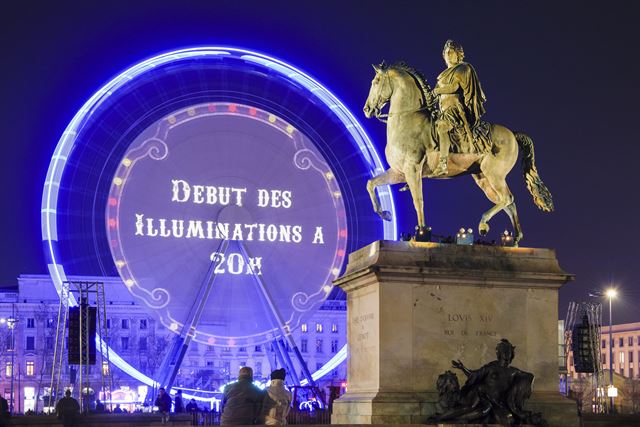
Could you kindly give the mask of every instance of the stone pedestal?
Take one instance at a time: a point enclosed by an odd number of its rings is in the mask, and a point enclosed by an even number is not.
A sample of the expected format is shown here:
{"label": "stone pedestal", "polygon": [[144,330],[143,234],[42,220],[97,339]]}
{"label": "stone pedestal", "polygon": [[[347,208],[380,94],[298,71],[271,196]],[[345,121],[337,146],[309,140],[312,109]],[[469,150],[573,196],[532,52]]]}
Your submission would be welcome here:
{"label": "stone pedestal", "polygon": [[[421,424],[434,413],[437,394],[435,386],[438,375],[451,368],[451,360],[460,359],[469,368],[476,369],[496,358],[495,347],[501,338],[507,338],[517,348],[513,366],[535,374],[534,394],[530,402],[531,409],[542,411],[552,426],[578,426],[576,404],[559,394],[558,288],[574,277],[560,269],[554,250],[546,249],[451,245],[430,243],[378,241],[351,254],[346,274],[334,282],[347,292],[348,320],[348,392],[334,403],[332,422],[336,424]],[[456,371],[460,384],[465,382],[464,374]]]}

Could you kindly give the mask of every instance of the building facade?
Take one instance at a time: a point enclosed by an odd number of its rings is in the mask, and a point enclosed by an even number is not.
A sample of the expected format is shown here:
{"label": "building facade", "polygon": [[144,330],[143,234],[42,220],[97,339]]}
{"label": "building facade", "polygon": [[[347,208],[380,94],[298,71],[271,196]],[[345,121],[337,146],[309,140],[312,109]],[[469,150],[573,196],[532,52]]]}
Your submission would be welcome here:
{"label": "building facade", "polygon": [[[4,397],[14,402],[14,412],[39,411],[47,404],[50,387],[59,303],[59,299],[50,277],[45,275],[20,275],[17,286],[0,288],[0,389]],[[103,281],[105,289],[108,342],[113,350],[137,370],[155,379],[175,334],[156,321],[153,315],[130,294],[118,277],[78,277],[71,280]],[[234,380],[241,366],[253,367],[255,379],[268,379],[272,370],[281,367],[272,343],[268,343],[249,347],[221,347],[192,342],[173,385],[200,396],[212,396],[201,391],[217,391],[228,382]],[[310,372],[318,371],[346,345],[346,301],[342,299],[326,300],[311,318],[291,334]],[[99,397],[101,388],[101,370],[110,372],[113,379],[113,401],[132,409],[143,403],[149,393],[149,388],[111,364],[100,367],[99,362],[83,373],[89,377],[89,393]],[[346,363],[341,363],[316,382],[325,396],[346,385]],[[63,385],[75,390],[75,395],[79,394],[78,371],[64,362],[61,379]],[[290,345],[286,344],[285,348],[299,376],[303,377],[303,369]]]}
{"label": "building facade", "polygon": [[[601,326],[601,337],[599,345],[600,351],[600,360],[603,370],[609,370],[609,353],[611,344],[612,356],[612,362],[613,371],[623,377],[634,379],[640,378],[640,322],[615,325],[612,326],[612,340],[609,344],[609,326]],[[575,378],[579,375],[575,371],[574,355],[570,350],[567,359],[567,371],[570,376]]]}

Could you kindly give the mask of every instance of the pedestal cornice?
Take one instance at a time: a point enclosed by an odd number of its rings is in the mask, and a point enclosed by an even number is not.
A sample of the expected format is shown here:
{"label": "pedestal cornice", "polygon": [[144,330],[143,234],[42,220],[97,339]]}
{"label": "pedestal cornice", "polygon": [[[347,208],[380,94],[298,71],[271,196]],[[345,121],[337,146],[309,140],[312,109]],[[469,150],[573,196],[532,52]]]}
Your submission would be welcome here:
{"label": "pedestal cornice", "polygon": [[344,275],[334,281],[334,284],[340,286],[347,291],[381,281],[400,281],[413,284],[424,284],[427,277],[430,284],[470,286],[515,287],[533,287],[557,289],[565,283],[574,279],[574,275],[567,273],[559,266],[553,249],[533,248],[517,248],[490,246],[474,246],[432,243],[378,241],[350,254],[348,267]]}

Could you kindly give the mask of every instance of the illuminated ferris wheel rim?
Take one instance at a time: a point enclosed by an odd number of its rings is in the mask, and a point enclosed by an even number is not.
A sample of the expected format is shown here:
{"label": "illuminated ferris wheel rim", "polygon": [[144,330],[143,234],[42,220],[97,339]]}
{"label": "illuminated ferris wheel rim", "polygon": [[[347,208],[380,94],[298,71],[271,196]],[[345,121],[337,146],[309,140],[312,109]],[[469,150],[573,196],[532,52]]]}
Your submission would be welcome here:
{"label": "illuminated ferris wheel rim", "polygon": [[[372,177],[382,173],[384,169],[380,157],[365,131],[345,105],[330,91],[308,74],[281,60],[262,53],[241,48],[221,46],[200,46],[166,52],[137,63],[112,79],[92,95],[77,112],[63,133],[57,144],[49,166],[44,185],[41,208],[41,227],[47,267],[57,292],[61,295],[62,285],[68,278],[58,252],[57,203],[61,180],[68,158],[78,136],[84,128],[92,114],[100,109],[105,101],[130,81],[160,66],[191,58],[233,57],[274,71],[291,82],[302,86],[335,114],[360,150],[360,154]],[[395,206],[388,187],[379,192],[382,208],[391,212],[393,216],[393,221],[383,223],[383,235],[385,239],[393,240],[397,239],[397,228]],[[149,386],[159,386],[156,381],[135,369],[123,359],[113,349],[108,348],[110,360],[119,368],[134,378]],[[336,366],[345,360],[347,353],[345,345],[334,357],[312,375],[315,380],[327,374]],[[96,336],[97,346],[103,352],[107,352],[107,344]],[[78,305],[74,297],[70,295],[70,306]],[[185,394],[187,398],[196,397]]]}

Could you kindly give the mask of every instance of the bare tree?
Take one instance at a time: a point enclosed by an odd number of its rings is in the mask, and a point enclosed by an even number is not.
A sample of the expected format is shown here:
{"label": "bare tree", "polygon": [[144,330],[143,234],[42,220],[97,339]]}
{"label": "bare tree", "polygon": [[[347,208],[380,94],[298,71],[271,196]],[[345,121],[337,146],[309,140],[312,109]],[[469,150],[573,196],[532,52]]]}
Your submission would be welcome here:
{"label": "bare tree", "polygon": [[635,414],[640,413],[640,379],[634,379],[630,378],[625,381],[625,391],[629,400],[631,412]]}
{"label": "bare tree", "polygon": [[591,376],[586,376],[580,373],[578,378],[570,383],[569,397],[576,400],[580,412],[593,412],[593,403],[595,396],[594,394],[593,381]]}
{"label": "bare tree", "polygon": [[43,340],[42,340],[40,368],[39,373],[40,374],[37,391],[35,398],[35,412],[38,412],[38,406],[42,389],[46,379],[46,375],[50,373],[52,368],[53,360],[52,348],[48,348],[50,343],[54,338],[56,328],[50,327],[49,323],[52,315],[52,312],[48,304],[42,303],[35,310],[34,314],[38,327],[41,327],[43,332],[42,334]]}
{"label": "bare tree", "polygon": [[171,342],[168,334],[156,334],[155,332],[149,335],[148,340],[147,365],[148,375],[155,375],[162,364]]}

